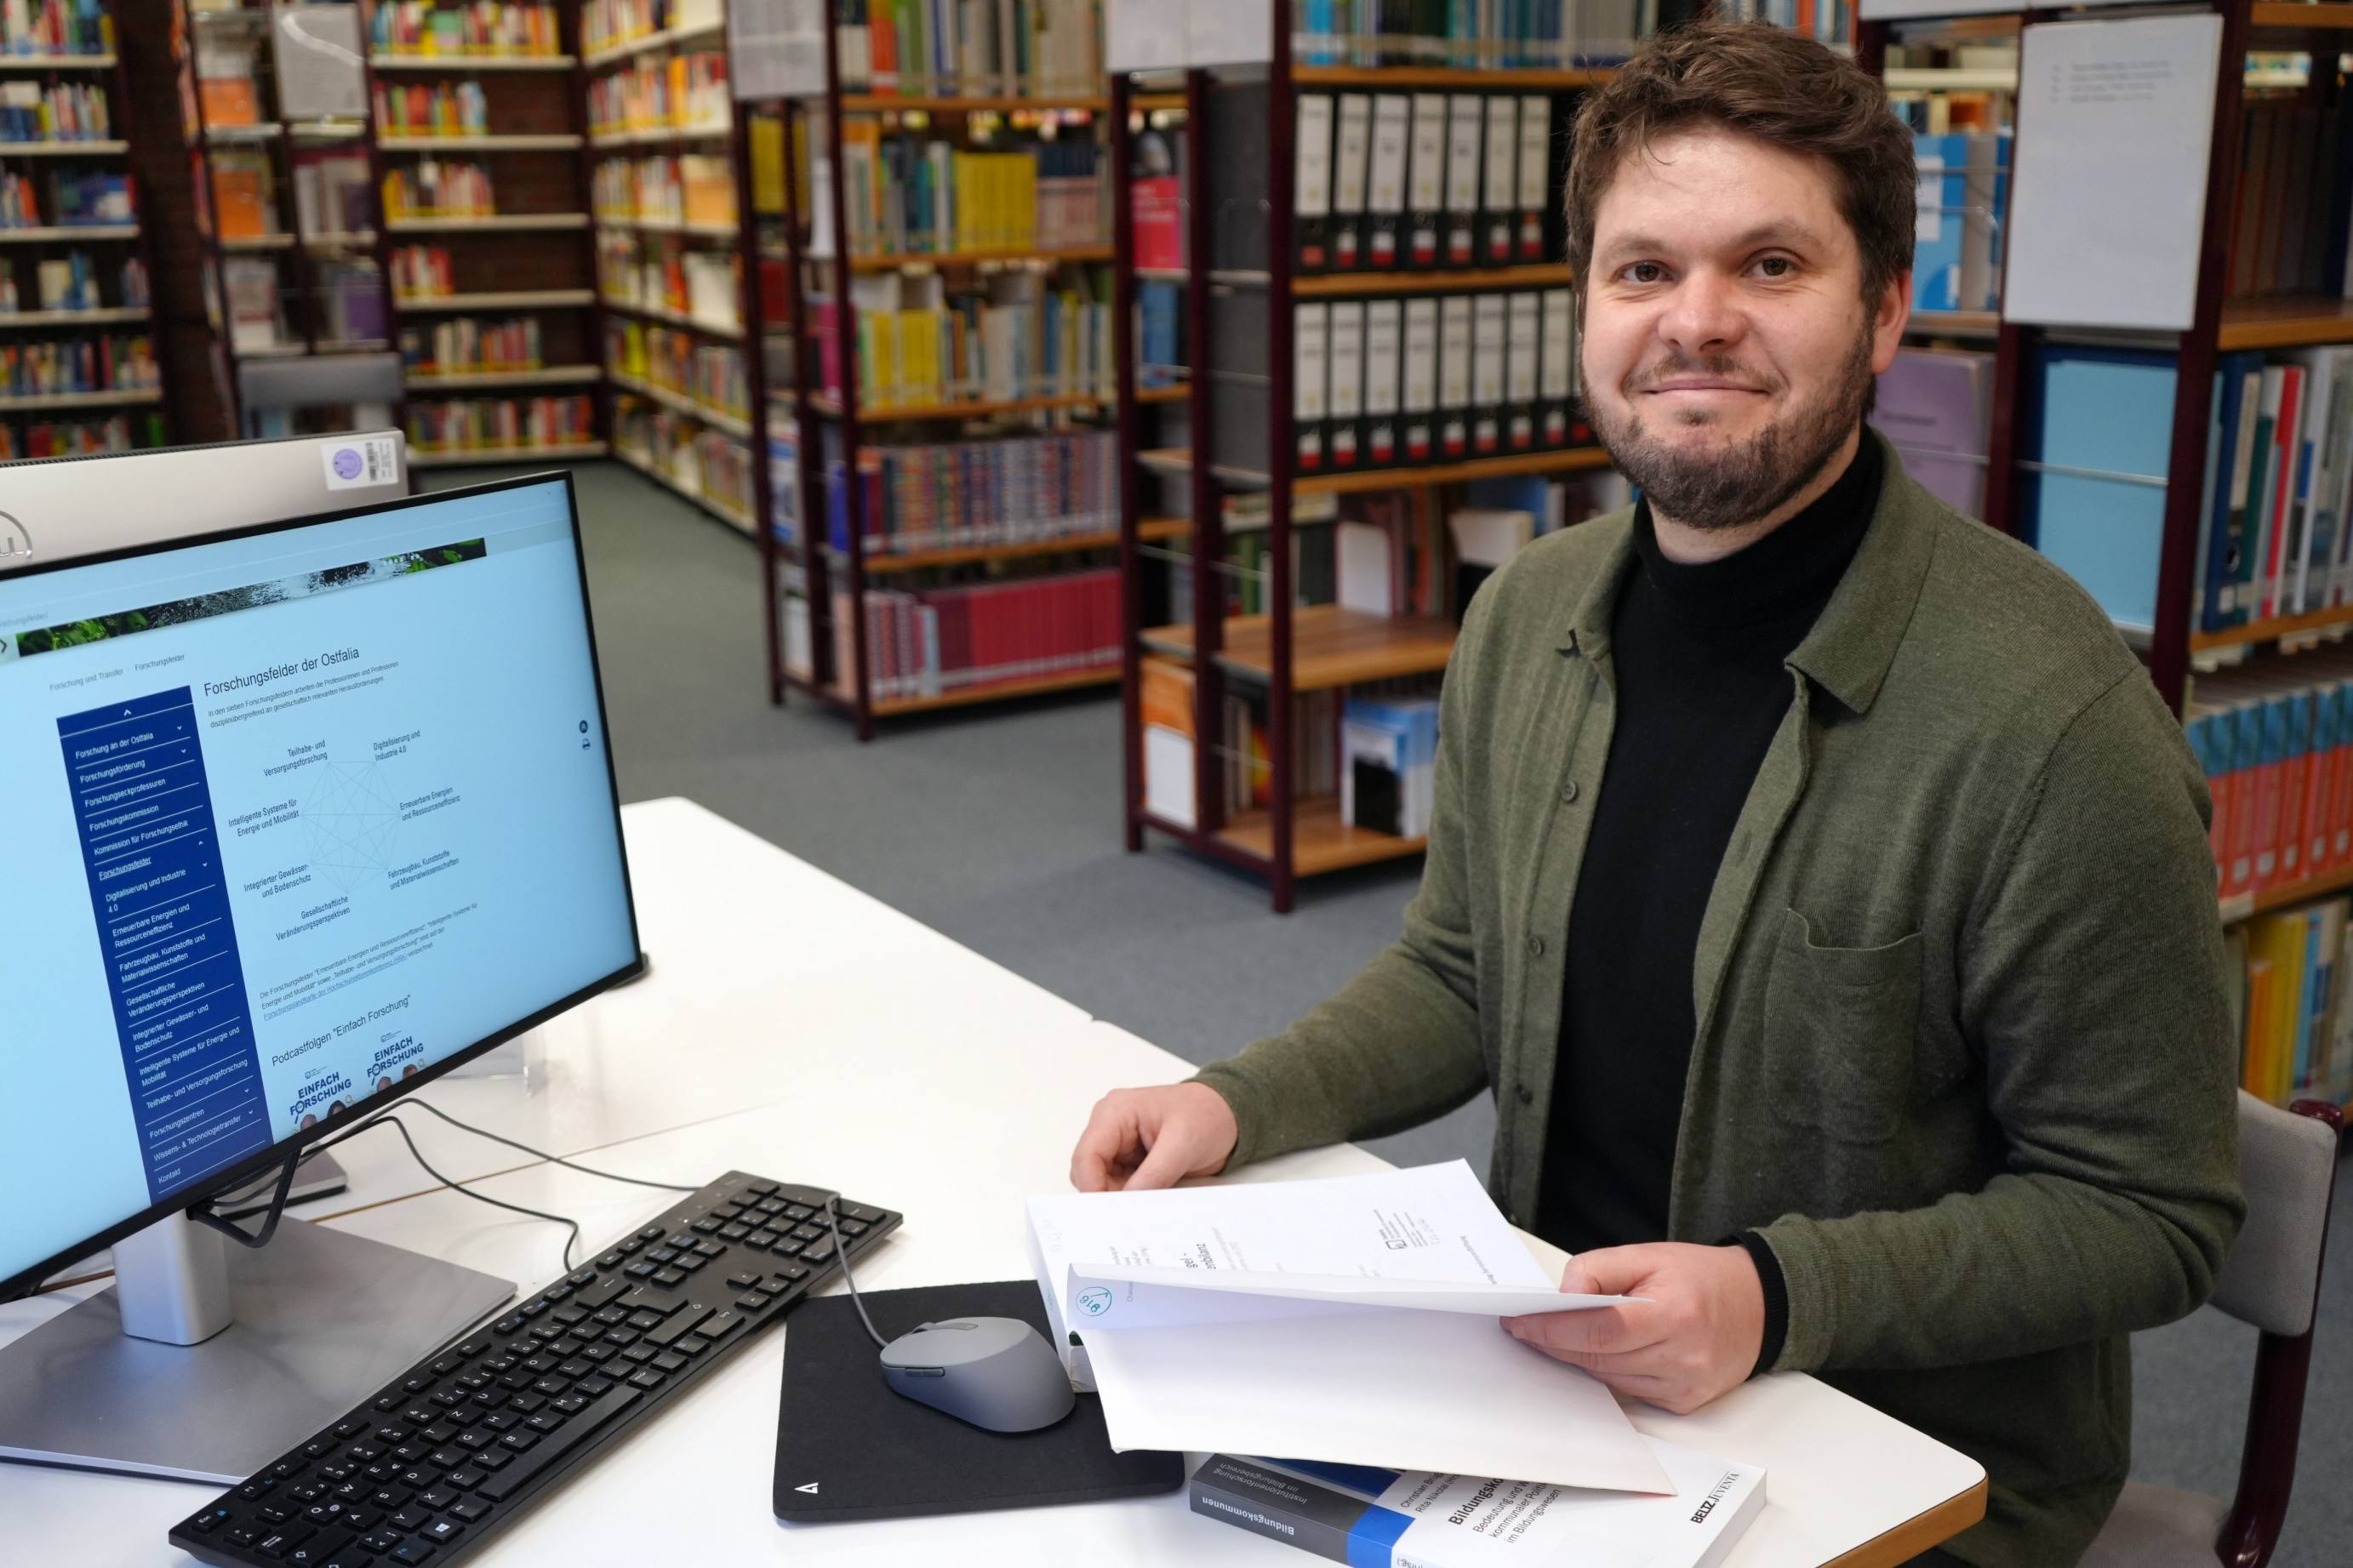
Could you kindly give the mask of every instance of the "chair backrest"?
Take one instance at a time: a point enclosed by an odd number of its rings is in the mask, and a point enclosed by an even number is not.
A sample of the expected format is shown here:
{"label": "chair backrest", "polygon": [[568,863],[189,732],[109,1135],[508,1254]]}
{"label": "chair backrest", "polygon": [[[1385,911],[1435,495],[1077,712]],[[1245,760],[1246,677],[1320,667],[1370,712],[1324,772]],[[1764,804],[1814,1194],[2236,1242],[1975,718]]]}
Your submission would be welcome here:
{"label": "chair backrest", "polygon": [[2241,1177],[2248,1205],[2247,1219],[2227,1259],[2213,1296],[2214,1306],[2270,1333],[2295,1338],[2312,1326],[2338,1151],[2337,1131],[2317,1118],[2275,1108],[2242,1090],[2238,1097]]}

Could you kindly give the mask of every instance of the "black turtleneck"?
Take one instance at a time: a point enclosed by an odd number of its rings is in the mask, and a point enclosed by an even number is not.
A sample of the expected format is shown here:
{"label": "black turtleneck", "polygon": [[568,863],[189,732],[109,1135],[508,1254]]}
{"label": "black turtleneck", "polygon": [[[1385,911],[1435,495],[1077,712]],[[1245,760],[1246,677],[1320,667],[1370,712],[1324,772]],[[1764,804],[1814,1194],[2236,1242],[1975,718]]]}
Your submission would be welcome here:
{"label": "black turtleneck", "polygon": [[[1675,563],[1661,554],[1647,503],[1638,504],[1633,524],[1637,559],[1612,615],[1610,650],[1617,712],[1567,931],[1564,1005],[1537,1230],[1571,1252],[1666,1238],[1671,1174],[1696,1021],[1693,992],[1695,947],[1705,906],[1735,825],[1794,689],[1785,661],[1811,627],[1864,536],[1881,489],[1882,456],[1867,430],[1852,462],[1826,492],[1779,528],[1732,555],[1704,563]],[[1778,1352],[1787,1300],[1769,1253],[1759,1241],[1749,1247],[1766,1280],[1768,1317],[1765,1365]]]}

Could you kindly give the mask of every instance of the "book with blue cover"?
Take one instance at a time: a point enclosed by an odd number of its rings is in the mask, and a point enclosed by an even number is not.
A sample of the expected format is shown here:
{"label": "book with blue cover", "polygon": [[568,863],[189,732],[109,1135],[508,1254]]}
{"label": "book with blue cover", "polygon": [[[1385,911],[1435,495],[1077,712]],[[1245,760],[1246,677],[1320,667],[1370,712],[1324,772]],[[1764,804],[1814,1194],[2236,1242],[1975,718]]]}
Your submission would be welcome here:
{"label": "book with blue cover", "polygon": [[2025,538],[2084,587],[2119,626],[2146,631],[2154,626],[2176,374],[2171,355],[2048,343],[2036,347],[2030,368],[2035,414],[2023,434],[2030,467],[2024,489]]}

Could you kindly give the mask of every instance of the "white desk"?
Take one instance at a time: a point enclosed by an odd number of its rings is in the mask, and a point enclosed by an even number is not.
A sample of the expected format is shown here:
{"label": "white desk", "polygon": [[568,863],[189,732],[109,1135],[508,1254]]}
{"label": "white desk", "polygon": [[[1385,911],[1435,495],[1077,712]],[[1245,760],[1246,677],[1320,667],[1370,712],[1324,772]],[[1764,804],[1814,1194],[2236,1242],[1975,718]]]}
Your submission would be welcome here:
{"label": "white desk", "polygon": [[[1020,1199],[1064,1185],[1070,1145],[1093,1100],[1109,1087],[1180,1079],[1187,1065],[1120,1030],[1023,994],[1026,984],[701,811],[668,801],[628,812],[646,941],[657,966],[648,982],[601,1001],[551,1045],[562,1068],[527,1097],[508,1080],[453,1083],[433,1092],[457,1114],[501,1115],[623,1174],[696,1184],[731,1167],[831,1185],[906,1212],[905,1227],[868,1262],[861,1281],[878,1289],[1025,1277]],[[892,1522],[787,1528],[769,1513],[777,1384],[788,1320],[685,1402],[642,1429],[500,1537],[483,1564],[934,1563],[949,1546],[957,1563],[1303,1563],[1297,1552],[1189,1514],[1181,1493],[1143,1501]],[[1644,1430],[1768,1467],[1768,1503],[1727,1568],[1895,1563],[1977,1518],[1984,1477],[1975,1463],[1808,1377],[1760,1379],[1692,1418],[1636,1409]],[[185,1563],[163,1536],[211,1494],[199,1487],[0,1466],[0,1514],[11,1563]],[[538,1285],[557,1271],[563,1232],[438,1189],[348,1213],[326,1224]],[[536,1163],[482,1182],[486,1194],[578,1217],[592,1249],[668,1206],[670,1196]],[[776,933],[818,934],[873,1016],[798,991],[813,973],[778,941],[765,969],[723,971],[683,947],[691,928],[740,955]],[[1374,1155],[1341,1146],[1252,1167],[1240,1179],[1269,1180],[1377,1169]],[[51,1297],[0,1308],[0,1343],[58,1310]],[[405,1184],[388,1154],[355,1177],[355,1194]],[[723,908],[689,909],[696,880],[672,869],[727,866],[701,885]],[[669,1086],[673,1073],[721,1079],[697,1088]]]}

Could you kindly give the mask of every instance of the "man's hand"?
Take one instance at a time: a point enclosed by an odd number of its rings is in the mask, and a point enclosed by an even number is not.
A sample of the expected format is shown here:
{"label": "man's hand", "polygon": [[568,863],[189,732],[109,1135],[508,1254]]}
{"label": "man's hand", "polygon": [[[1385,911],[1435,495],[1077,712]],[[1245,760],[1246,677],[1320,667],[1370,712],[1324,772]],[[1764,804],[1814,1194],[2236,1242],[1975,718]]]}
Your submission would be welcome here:
{"label": "man's hand", "polygon": [[1222,1170],[1239,1138],[1237,1121],[1224,1098],[1204,1083],[1187,1083],[1171,1086],[1112,1091],[1096,1104],[1074,1150],[1071,1169],[1071,1184],[1081,1192],[1166,1188],[1189,1176],[1214,1174]]}
{"label": "man's hand", "polygon": [[1560,1283],[1563,1292],[1643,1297],[1614,1307],[1530,1315],[1503,1320],[1508,1332],[1565,1362],[1581,1367],[1610,1387],[1680,1415],[1699,1409],[1746,1380],[1761,1350],[1765,1315],[1764,1291],[1754,1263],[1744,1247],[1662,1243],[1598,1249],[1572,1258]]}

